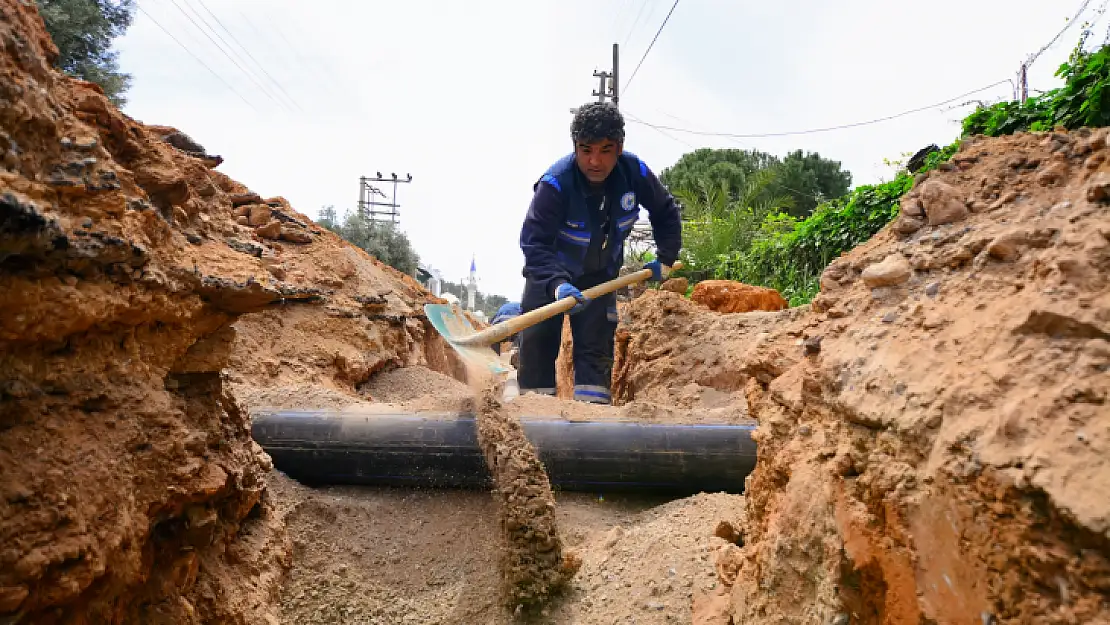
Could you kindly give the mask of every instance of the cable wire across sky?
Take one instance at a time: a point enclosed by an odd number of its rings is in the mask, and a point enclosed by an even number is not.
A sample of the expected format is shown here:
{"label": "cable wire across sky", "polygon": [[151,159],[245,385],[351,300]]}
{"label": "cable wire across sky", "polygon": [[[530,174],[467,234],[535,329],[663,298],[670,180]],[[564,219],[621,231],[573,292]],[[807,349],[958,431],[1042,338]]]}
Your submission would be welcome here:
{"label": "cable wire across sky", "polygon": [[282,92],[285,96],[301,113],[305,113],[304,109],[298,103],[285,89],[280,82],[273,78],[270,74],[254,56],[247,47],[243,45],[215,14],[210,10],[203,0],[197,0],[206,13],[214,19],[219,26],[254,63],[270,81],[274,85]]}
{"label": "cable wire across sky", "polygon": [[1055,44],[1063,34],[1073,26],[1078,20],[1081,15],[1085,12],[1091,1],[1092,0],[1084,0],[1072,19],[1068,21],[1066,25],[1046,44],[1039,50],[1030,56],[1025,65],[1030,65],[1043,53]]}
{"label": "cable wire across sky", "polygon": [[140,11],[154,24],[211,73],[226,86],[256,113],[260,112],[258,109],[219,74],[214,70],[167,29],[150,15],[142,6],[137,4],[136,7]]}
{"label": "cable wire across sky", "polygon": [[762,133],[737,133],[701,131],[671,126],[649,123],[629,116],[633,122],[648,126],[660,130],[664,130],[702,136],[712,136],[738,138],[764,138],[812,134],[852,128],[876,124],[925,111],[952,103],[973,95],[1010,82],[1008,78],[937,103],[870,120],[827,127],[793,131]]}
{"label": "cable wire across sky", "polygon": [[645,59],[651,50],[663,29],[666,25],[680,0],[675,1],[656,33],[648,47],[645,51],[629,79],[621,91],[622,96],[626,94],[629,87],[636,76]]}

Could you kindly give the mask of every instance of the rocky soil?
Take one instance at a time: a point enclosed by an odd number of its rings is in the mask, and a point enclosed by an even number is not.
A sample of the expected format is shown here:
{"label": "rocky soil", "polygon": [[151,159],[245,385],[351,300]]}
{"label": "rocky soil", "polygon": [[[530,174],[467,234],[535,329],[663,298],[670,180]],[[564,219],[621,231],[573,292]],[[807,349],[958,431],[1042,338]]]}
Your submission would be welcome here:
{"label": "rocky soil", "polygon": [[0,619],[23,622],[276,623],[275,603],[290,551],[281,517],[265,492],[270,460],[250,439],[248,418],[237,395],[251,397],[282,382],[318,394],[350,392],[379,369],[416,364],[462,376],[453,354],[420,316],[420,305],[431,297],[412,281],[322,230],[280,198],[265,199],[212,169],[222,162],[172,127],[146,126],[118,112],[95,85],[60,75],[50,68],[56,52],[32,3],[0,0],[0,290],[5,296],[0,318]]}
{"label": "rocky soil", "polygon": [[744,547],[721,564],[731,573],[730,617],[737,623],[1110,623],[1110,499],[1100,496],[1110,482],[1110,179],[1105,130],[968,139],[950,165],[918,180],[897,221],[866,244],[832,263],[821,279],[821,293],[811,306],[777,313],[708,314],[670,292],[649,293],[633,302],[616,389],[622,400],[665,398],[690,382],[724,391],[747,390],[752,416],[758,420],[759,465],[748,481]]}

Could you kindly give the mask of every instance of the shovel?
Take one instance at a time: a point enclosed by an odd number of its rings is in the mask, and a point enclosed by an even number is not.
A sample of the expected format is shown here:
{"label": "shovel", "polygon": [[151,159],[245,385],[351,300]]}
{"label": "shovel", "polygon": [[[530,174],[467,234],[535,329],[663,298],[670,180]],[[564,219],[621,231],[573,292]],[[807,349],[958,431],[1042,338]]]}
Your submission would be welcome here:
{"label": "shovel", "polygon": [[[566,297],[516,317],[477,331],[466,316],[455,305],[439,304],[425,304],[424,309],[427,317],[436,329],[462,357],[465,362],[488,368],[494,375],[512,371],[493,350],[492,346],[525,329],[559,314],[567,312],[578,303],[574,297]],[[619,277],[582,291],[585,297],[593,299],[652,277],[651,269],[642,270]],[[670,272],[682,268],[682,262],[675,262]]]}

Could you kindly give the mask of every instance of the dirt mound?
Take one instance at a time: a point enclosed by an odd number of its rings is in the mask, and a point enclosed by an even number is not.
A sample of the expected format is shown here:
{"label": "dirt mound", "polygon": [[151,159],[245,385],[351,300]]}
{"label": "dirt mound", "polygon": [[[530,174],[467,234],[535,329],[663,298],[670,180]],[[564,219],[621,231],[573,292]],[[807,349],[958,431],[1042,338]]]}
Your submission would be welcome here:
{"label": "dirt mound", "polygon": [[721,393],[731,394],[742,393],[746,383],[753,378],[768,383],[797,360],[797,350],[788,345],[793,340],[799,340],[806,323],[804,309],[796,308],[783,311],[724,314],[712,313],[675,293],[659,290],[650,290],[631,302],[616,338],[613,391],[616,402],[629,402],[635,400],[649,401],[657,404],[691,408],[704,401],[713,405]]}
{"label": "dirt mound", "polygon": [[758,427],[759,463],[748,484],[744,547],[726,563],[738,573],[731,589],[731,615],[736,623],[985,623],[1069,623],[1110,621],[1110,499],[1092,496],[1110,483],[1110,409],[1110,165],[1106,161],[1106,130],[968,139],[949,165],[920,180],[903,201],[901,217],[871,241],[833,262],[821,278],[821,293],[811,306],[780,313],[721,315],[698,311],[672,294],[651,292],[634,302],[619,390],[623,397],[653,396],[686,380],[721,390],[747,389]]}
{"label": "dirt mound", "polygon": [[250,439],[248,419],[234,395],[240,391],[254,404],[342,404],[338,397],[387,367],[416,364],[462,376],[457,360],[422,317],[421,304],[433,300],[418,284],[319,228],[281,198],[263,198],[212,169],[222,161],[175,128],[146,126],[116,111],[96,85],[62,76],[50,68],[56,52],[32,3],[0,0],[0,291],[5,294],[0,320],[0,544],[0,621],[15,614],[25,622],[274,623],[273,602],[290,551],[272,501],[263,494],[270,461]]}
{"label": "dirt mound", "polygon": [[406,404],[410,409],[419,410],[439,406],[449,407],[455,405],[463,406],[471,403],[474,394],[467,385],[453,378],[422,366],[417,365],[382,372],[374,376],[360,388],[360,392],[376,401],[389,403]]}

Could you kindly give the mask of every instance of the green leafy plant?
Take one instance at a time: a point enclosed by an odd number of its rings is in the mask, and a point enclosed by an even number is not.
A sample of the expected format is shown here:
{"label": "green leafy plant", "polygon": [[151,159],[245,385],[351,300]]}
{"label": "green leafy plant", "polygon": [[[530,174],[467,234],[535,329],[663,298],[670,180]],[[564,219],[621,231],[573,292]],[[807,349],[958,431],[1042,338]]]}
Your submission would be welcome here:
{"label": "green leafy plant", "polygon": [[697,189],[681,188],[674,193],[684,208],[683,236],[684,244],[682,259],[686,267],[677,274],[699,280],[717,275],[721,264],[730,252],[749,248],[766,215],[786,212],[793,207],[793,199],[787,196],[768,194],[767,190],[776,182],[778,174],[775,170],[763,169],[752,173],[746,177],[740,190],[734,192],[725,181],[712,182],[702,181]]}
{"label": "green leafy plant", "polygon": [[981,107],[963,120],[962,131],[964,136],[979,134],[990,136],[1000,136],[1023,131],[1044,132],[1059,126],[1070,130],[1086,126],[1095,127],[1110,125],[1110,47],[1105,46],[1094,52],[1083,51],[1082,40],[1067,61],[1058,68],[1054,75],[1065,79],[1065,86],[1028,99],[1023,103],[1015,101],[1001,102],[988,107]]}
{"label": "green leafy plant", "polygon": [[99,84],[112,102],[118,107],[127,103],[124,94],[130,86],[132,76],[119,70],[118,52],[112,49],[113,41],[125,33],[131,24],[136,5],[134,0],[38,0],[38,8],[47,30],[58,49],[55,66],[68,75]]}

